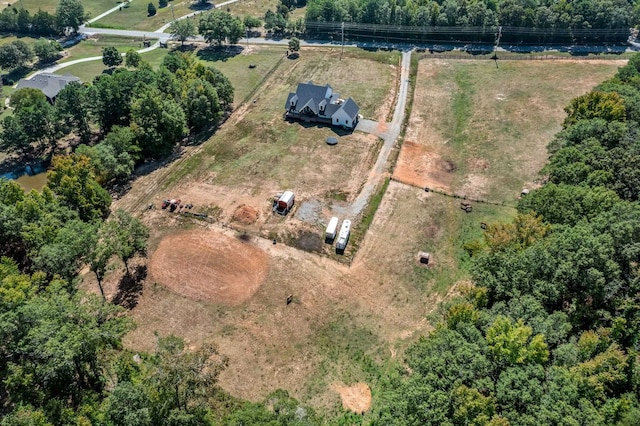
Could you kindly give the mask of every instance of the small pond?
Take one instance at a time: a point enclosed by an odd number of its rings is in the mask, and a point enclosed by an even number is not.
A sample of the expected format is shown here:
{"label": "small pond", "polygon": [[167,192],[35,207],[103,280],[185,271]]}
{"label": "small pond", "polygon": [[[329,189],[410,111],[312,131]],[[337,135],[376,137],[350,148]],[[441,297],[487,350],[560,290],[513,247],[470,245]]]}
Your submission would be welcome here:
{"label": "small pond", "polygon": [[18,169],[11,172],[0,175],[0,178],[3,178],[16,181],[27,192],[33,189],[40,191],[46,183],[47,171],[48,164],[44,162],[28,165],[23,168]]}

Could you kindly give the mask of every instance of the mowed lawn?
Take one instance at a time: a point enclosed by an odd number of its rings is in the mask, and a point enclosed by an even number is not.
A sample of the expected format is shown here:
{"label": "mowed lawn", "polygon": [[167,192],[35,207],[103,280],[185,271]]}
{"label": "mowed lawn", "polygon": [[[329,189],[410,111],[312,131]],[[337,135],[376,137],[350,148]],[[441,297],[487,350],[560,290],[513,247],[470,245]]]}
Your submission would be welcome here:
{"label": "mowed lawn", "polygon": [[[94,17],[116,6],[121,3],[121,1],[113,0],[81,0],[85,11],[90,17]],[[21,1],[25,8],[32,14],[38,11],[38,9],[54,14],[59,3],[59,0],[22,0]],[[12,4],[17,4],[20,0],[11,1]]]}
{"label": "mowed lawn", "polygon": [[57,63],[67,62],[73,60],[89,57],[101,56],[103,48],[108,47],[116,47],[120,53],[125,53],[131,49],[138,50],[142,48],[142,39],[108,35],[100,35],[83,41],[66,50],[67,55]]}
{"label": "mowed lawn", "polygon": [[498,69],[492,61],[427,59],[420,60],[412,113],[403,149],[413,149],[413,157],[404,156],[422,176],[413,176],[417,182],[455,194],[502,203],[514,204],[522,189],[536,184],[538,173],[547,160],[546,147],[558,131],[565,116],[564,108],[572,98],[586,93],[597,84],[611,77],[624,62],[615,60],[585,61],[575,60],[539,61],[500,61]]}
{"label": "mowed lawn", "polygon": [[161,8],[158,6],[157,2],[153,2],[156,7],[156,14],[153,16],[148,16],[148,6],[149,2],[144,0],[132,0],[128,7],[110,14],[90,25],[94,27],[124,29],[147,31],[155,31],[167,23],[171,22],[174,16],[179,17],[195,11],[189,7],[193,3],[189,0],[173,0],[167,7]]}

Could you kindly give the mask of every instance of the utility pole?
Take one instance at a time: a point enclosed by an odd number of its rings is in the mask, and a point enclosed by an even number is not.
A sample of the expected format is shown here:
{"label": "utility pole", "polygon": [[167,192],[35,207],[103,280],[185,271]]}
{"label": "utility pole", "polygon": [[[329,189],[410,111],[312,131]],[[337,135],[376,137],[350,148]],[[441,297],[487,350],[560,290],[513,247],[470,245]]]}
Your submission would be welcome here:
{"label": "utility pole", "polygon": [[499,46],[500,39],[502,34],[502,26],[499,26],[498,28],[498,32],[496,35],[496,42],[494,48],[494,54],[491,59],[495,60],[496,68],[498,68],[498,64],[497,60],[499,59],[497,55],[497,50]]}
{"label": "utility pole", "polygon": [[341,51],[340,60],[341,60],[343,55],[344,49],[344,22],[342,22],[341,25]]}
{"label": "utility pole", "polygon": [[175,18],[173,5],[172,3],[170,6],[171,7],[172,15],[172,20],[175,21]]}
{"label": "utility pole", "polygon": [[247,49],[249,45],[248,40],[248,28],[245,28],[246,34],[246,41]]}

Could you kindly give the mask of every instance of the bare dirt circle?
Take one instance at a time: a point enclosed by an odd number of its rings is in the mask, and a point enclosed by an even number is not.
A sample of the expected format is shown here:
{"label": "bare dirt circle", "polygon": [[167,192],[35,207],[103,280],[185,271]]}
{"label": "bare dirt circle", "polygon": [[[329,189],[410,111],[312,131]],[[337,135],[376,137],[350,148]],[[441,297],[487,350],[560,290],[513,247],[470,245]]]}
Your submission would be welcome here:
{"label": "bare dirt circle", "polygon": [[150,274],[152,279],[177,293],[193,299],[207,301],[229,305],[238,305],[249,299],[257,290],[266,278],[268,267],[268,256],[264,251],[251,244],[211,230],[199,229],[174,234],[163,238],[149,263]]}
{"label": "bare dirt circle", "polygon": [[364,413],[370,408],[372,396],[371,395],[371,391],[369,387],[366,383],[360,382],[348,387],[342,383],[333,383],[332,388],[340,394],[342,402],[344,408],[357,413]]}

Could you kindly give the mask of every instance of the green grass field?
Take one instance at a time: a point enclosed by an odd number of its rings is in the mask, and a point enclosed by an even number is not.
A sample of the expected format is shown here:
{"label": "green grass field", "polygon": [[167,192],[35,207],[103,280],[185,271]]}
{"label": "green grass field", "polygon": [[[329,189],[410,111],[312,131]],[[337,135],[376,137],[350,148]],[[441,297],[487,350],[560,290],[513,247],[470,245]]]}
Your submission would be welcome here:
{"label": "green grass field", "polygon": [[[91,17],[94,17],[116,6],[121,3],[121,1],[113,0],[83,0],[82,3],[86,13]],[[19,5],[20,1],[31,14],[35,13],[39,8],[50,13],[55,13],[59,0],[16,0],[10,2],[14,5]],[[141,0],[132,0],[135,1],[143,1]]]}
{"label": "green grass field", "polygon": [[73,60],[89,57],[100,56],[103,48],[112,46],[117,48],[120,53],[124,53],[131,49],[138,50],[142,48],[142,39],[124,37],[108,35],[99,35],[97,37],[82,41],[76,45],[67,50],[68,55],[59,61],[59,64]]}
{"label": "green grass field", "polygon": [[140,0],[132,0],[128,8],[124,8],[120,11],[117,11],[91,24],[93,27],[123,29],[127,29],[145,31],[155,31],[167,23],[172,21],[174,17],[179,17],[195,11],[190,8],[191,2],[187,0],[180,1],[176,0],[170,2],[168,7],[163,8],[159,8],[156,1],[155,3],[157,14],[149,18],[147,10],[149,1]]}

